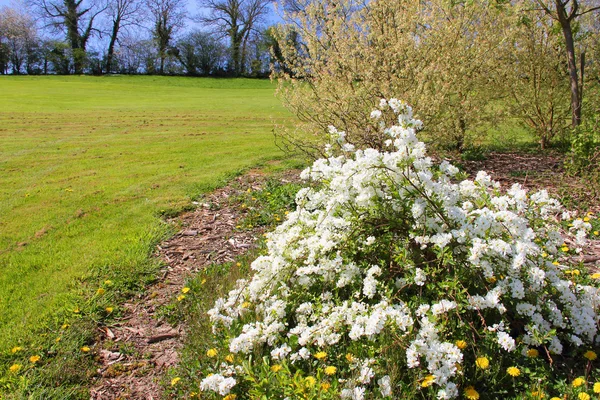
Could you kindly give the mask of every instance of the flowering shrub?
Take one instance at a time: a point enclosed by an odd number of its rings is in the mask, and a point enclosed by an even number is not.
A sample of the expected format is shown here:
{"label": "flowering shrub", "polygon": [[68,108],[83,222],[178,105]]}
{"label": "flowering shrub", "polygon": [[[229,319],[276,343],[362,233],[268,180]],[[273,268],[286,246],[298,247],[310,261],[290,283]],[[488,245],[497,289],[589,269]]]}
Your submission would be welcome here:
{"label": "flowering shrub", "polygon": [[[486,376],[514,383],[527,368],[533,368],[532,360],[550,365],[555,358],[590,351],[596,345],[600,296],[590,277],[558,263],[558,256],[569,250],[560,232],[562,223],[569,219],[568,236],[581,247],[592,225],[581,219],[575,219],[544,191],[529,195],[518,183],[504,194],[485,172],[479,172],[475,180],[460,180],[459,170],[445,161],[436,167],[415,135],[422,124],[412,118],[412,109],[396,99],[383,100],[371,116],[388,137],[389,151],[357,150],[343,141],[344,133],[330,129],[343,154],[318,160],[301,174],[315,183],[297,194],[297,208],[268,238],[268,252],[251,263],[254,274],[250,280],[241,280],[226,298],[219,299],[209,313],[213,326],[214,344],[200,389],[223,396],[260,398],[401,398],[419,393],[429,398],[448,399],[463,393],[468,399],[477,399],[482,389],[495,398],[516,395],[519,385],[501,385],[503,393],[485,385]],[[396,124],[386,127],[385,115],[395,115]]]}

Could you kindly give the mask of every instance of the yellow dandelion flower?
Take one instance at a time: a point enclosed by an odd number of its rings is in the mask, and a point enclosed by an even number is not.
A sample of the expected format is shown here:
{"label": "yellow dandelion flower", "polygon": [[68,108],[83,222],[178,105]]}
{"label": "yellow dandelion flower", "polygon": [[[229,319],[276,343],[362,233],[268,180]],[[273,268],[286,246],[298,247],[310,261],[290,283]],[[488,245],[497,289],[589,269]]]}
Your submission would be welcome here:
{"label": "yellow dandelion flower", "polygon": [[190,290],[190,288],[189,287],[185,287],[181,289],[181,292],[184,293],[184,294],[189,292]]}
{"label": "yellow dandelion flower", "polygon": [[580,275],[580,270],[576,269],[575,269],[571,271],[572,274],[578,276]]}
{"label": "yellow dandelion flower", "polygon": [[520,372],[519,368],[512,366],[514,367],[511,367],[507,368],[507,373],[512,377],[517,377],[521,374],[521,370]]}
{"label": "yellow dandelion flower", "polygon": [[210,348],[206,353],[207,356],[211,358],[215,357],[218,353],[217,349],[215,348]]}
{"label": "yellow dandelion flower", "polygon": [[86,353],[90,351],[90,347],[86,346],[83,346],[81,349],[82,352]]}
{"label": "yellow dandelion flower", "polygon": [[105,310],[108,314],[110,314],[114,311],[114,307],[106,307]]}
{"label": "yellow dandelion flower", "polygon": [[63,330],[67,329],[70,325],[65,323],[65,324],[62,325],[61,328]]}
{"label": "yellow dandelion flower", "polygon": [[113,282],[110,280],[105,280],[104,283],[106,286],[112,286]]}
{"label": "yellow dandelion flower", "polygon": [[526,353],[527,356],[531,358],[537,358],[539,355],[539,351],[536,349],[528,349]]}
{"label": "yellow dandelion flower", "polygon": [[321,389],[327,391],[331,386],[332,385],[328,382],[324,382],[320,385],[321,387]]}
{"label": "yellow dandelion flower", "polygon": [[425,388],[430,386],[434,383],[435,379],[436,378],[432,375],[427,375],[429,376],[425,377],[421,384],[421,387]]}
{"label": "yellow dandelion flower", "polygon": [[337,370],[338,369],[334,366],[329,366],[324,369],[325,374],[330,376],[335,374]]}
{"label": "yellow dandelion flower", "polygon": [[206,283],[207,280],[206,279],[202,279],[201,283],[202,285]]}
{"label": "yellow dandelion flower", "polygon": [[560,265],[558,261],[556,261],[552,262],[553,265],[558,266]]}
{"label": "yellow dandelion flower", "polygon": [[587,216],[583,218],[584,223],[585,222],[589,222],[590,220],[591,219]]}
{"label": "yellow dandelion flower", "polygon": [[23,350],[23,348],[19,346],[16,346],[11,349],[11,353],[14,353],[12,354],[19,352]]}
{"label": "yellow dandelion flower", "polygon": [[597,358],[597,354],[593,351],[589,350],[585,352],[583,356],[587,359],[591,361],[596,360]]}
{"label": "yellow dandelion flower", "polygon": [[171,382],[171,386],[173,386],[177,384],[181,379],[180,377],[176,377],[172,379]]}
{"label": "yellow dandelion flower", "polygon": [[484,370],[488,368],[489,366],[489,362],[488,358],[484,357],[480,357],[476,359],[475,363],[477,367]]}
{"label": "yellow dandelion flower", "polygon": [[549,400],[564,400],[558,397],[553,397]]}
{"label": "yellow dandelion flower", "polygon": [[531,394],[532,397],[536,398],[541,399],[545,397],[545,394],[543,392],[539,391],[533,391]]}
{"label": "yellow dandelion flower", "polygon": [[578,394],[578,399],[581,400],[590,400],[590,395],[584,392]]}
{"label": "yellow dandelion flower", "polygon": [[600,394],[600,382],[596,382],[595,384],[594,382],[593,389],[594,393]]}
{"label": "yellow dandelion flower", "polygon": [[222,399],[224,400],[235,400],[237,397],[237,395],[233,394],[229,394]]}
{"label": "yellow dandelion flower", "polygon": [[57,337],[55,340],[56,343],[59,343],[61,341],[61,337]]}
{"label": "yellow dandelion flower", "polygon": [[595,273],[591,275],[591,278],[594,279],[600,279],[600,273]]}
{"label": "yellow dandelion flower", "polygon": [[12,373],[16,373],[21,369],[21,365],[17,364],[14,364],[9,367],[9,371]]}
{"label": "yellow dandelion flower", "polygon": [[96,294],[99,295],[103,295],[105,293],[105,289],[101,288],[98,288]]}
{"label": "yellow dandelion flower", "polygon": [[566,246],[562,246],[564,247],[561,247],[561,250],[564,252],[568,252],[569,250],[570,249]]}
{"label": "yellow dandelion flower", "polygon": [[493,277],[487,278],[487,281],[490,283],[495,283],[497,280],[497,278],[492,276]]}
{"label": "yellow dandelion flower", "polygon": [[584,378],[579,377],[575,379],[574,379],[572,383],[573,388],[574,387],[578,387],[584,385],[586,382]]}
{"label": "yellow dandelion flower", "polygon": [[467,346],[467,342],[463,340],[457,340],[455,343],[456,346],[461,350],[466,348]]}
{"label": "yellow dandelion flower", "polygon": [[543,252],[542,255],[543,258],[547,258],[548,256],[549,255],[545,252]]}
{"label": "yellow dandelion flower", "polygon": [[38,355],[34,355],[29,358],[29,360],[31,363],[35,363],[39,361],[41,357]]}
{"label": "yellow dandelion flower", "polygon": [[354,357],[351,353],[347,353],[345,356],[346,360],[350,363],[352,363],[354,361]]}
{"label": "yellow dandelion flower", "polygon": [[77,314],[80,313],[80,309],[78,307],[74,309],[73,308],[73,313]]}
{"label": "yellow dandelion flower", "polygon": [[244,308],[249,308],[251,305],[251,303],[247,301],[246,301],[242,303],[241,307]]}
{"label": "yellow dandelion flower", "polygon": [[280,371],[282,368],[282,366],[278,364],[277,364],[275,365],[274,365],[270,367],[271,371],[276,373]]}
{"label": "yellow dandelion flower", "polygon": [[182,294],[177,297],[177,301],[181,301],[185,299],[186,297],[186,296]]}
{"label": "yellow dandelion flower", "polygon": [[600,236],[600,232],[598,231],[594,231],[594,233],[593,231],[594,235],[598,236],[599,234]]}
{"label": "yellow dandelion flower", "polygon": [[309,386],[311,387],[315,385],[316,384],[316,380],[315,377],[311,376],[309,376],[305,378],[305,383]]}
{"label": "yellow dandelion flower", "polygon": [[237,262],[236,265],[237,267],[241,267],[243,265],[239,262]]}
{"label": "yellow dandelion flower", "polygon": [[225,357],[225,361],[230,362],[228,363],[233,363],[234,361],[234,355],[232,354],[230,354]]}
{"label": "yellow dandelion flower", "polygon": [[480,398],[479,393],[475,390],[473,386],[469,386],[465,389],[464,393],[465,397],[469,400],[477,400]]}
{"label": "yellow dandelion flower", "polygon": [[322,351],[321,352],[317,352],[314,356],[317,360],[325,360],[327,357],[327,353]]}

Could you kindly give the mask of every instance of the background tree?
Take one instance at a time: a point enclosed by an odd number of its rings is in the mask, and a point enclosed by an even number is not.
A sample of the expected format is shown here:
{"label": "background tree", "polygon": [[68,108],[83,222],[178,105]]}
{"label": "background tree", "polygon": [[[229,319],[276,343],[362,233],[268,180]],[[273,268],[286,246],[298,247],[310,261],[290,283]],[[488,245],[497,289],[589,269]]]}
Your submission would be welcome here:
{"label": "background tree", "polygon": [[33,60],[28,61],[28,56],[32,55],[31,51],[34,47],[37,40],[37,32],[34,19],[26,10],[24,7],[3,7],[0,11],[0,42],[6,46],[7,60],[11,66],[13,74],[21,74],[23,65],[33,62]]}
{"label": "background tree", "polygon": [[48,61],[51,66],[52,71],[60,75],[65,75],[69,74],[73,72],[73,61],[72,49],[69,43],[58,41],[50,41],[49,44]]}
{"label": "background tree", "polygon": [[505,87],[509,89],[510,96],[506,103],[510,107],[511,115],[518,117],[528,127],[534,132],[539,139],[541,148],[545,149],[554,137],[565,132],[568,125],[570,111],[569,92],[569,78],[565,69],[563,40],[552,19],[543,12],[530,10],[526,12],[518,11],[515,14],[515,23],[512,37],[512,50],[505,53],[505,59],[504,70],[507,75]]}
{"label": "background tree", "polygon": [[177,56],[180,61],[186,70],[186,74],[194,76],[201,75],[210,75],[217,69],[222,67],[224,58],[226,54],[226,49],[224,45],[212,35],[206,32],[195,30],[184,36],[177,44]]}
{"label": "background tree", "polygon": [[600,10],[600,5],[594,4],[593,6],[591,1],[587,2],[578,0],[536,0],[536,2],[541,8],[548,15],[559,23],[563,34],[570,82],[571,107],[572,117],[572,126],[575,127],[581,123],[582,102],[583,98],[582,85],[585,61],[585,53],[581,53],[581,68],[578,68],[576,55],[574,27],[581,16]]}
{"label": "background tree", "polygon": [[112,71],[115,46],[119,38],[119,35],[121,31],[129,26],[139,26],[145,14],[143,4],[140,0],[111,0],[108,5],[107,12],[110,22],[110,32],[108,48],[106,56],[106,72],[109,73]]}
{"label": "background tree", "polygon": [[[503,79],[498,58],[509,46],[505,39],[508,22],[504,8],[493,1],[462,2],[394,0],[379,0],[366,3],[352,0],[297,0],[294,7],[285,12],[286,25],[277,30],[284,67],[279,75],[280,81],[279,91],[286,105],[305,123],[304,131],[323,132],[322,137],[327,137],[328,126],[333,125],[346,132],[347,138],[354,145],[383,148],[387,138],[380,135],[371,122],[367,113],[380,98],[400,98],[414,107],[427,128],[426,135],[441,145],[462,149],[469,135],[498,116],[500,109],[488,105],[502,94],[496,89]],[[322,138],[309,141],[302,135],[302,141],[294,140],[294,131],[283,137],[314,154],[314,150],[322,148]],[[291,29],[298,33],[301,43],[288,40]]]}
{"label": "background tree", "polygon": [[101,0],[31,0],[31,4],[34,8],[47,23],[47,26],[64,33],[67,41],[70,46],[73,59],[74,74],[81,74],[84,68],[86,47],[89,40],[94,32],[99,32],[95,26],[96,18],[106,9],[106,4]]}
{"label": "background tree", "polygon": [[225,37],[229,37],[232,65],[232,71],[235,76],[246,73],[246,60],[248,48],[248,42],[252,33],[257,29],[264,16],[268,13],[270,0],[199,0],[200,6],[208,9],[208,14],[198,18],[199,21],[207,27],[211,27]]}
{"label": "background tree", "polygon": [[185,0],[147,0],[147,5],[150,12],[153,17],[153,27],[152,31],[160,60],[158,73],[164,74],[165,68],[165,61],[169,55],[169,50],[172,44],[174,36],[178,29],[182,28],[184,24],[186,16],[186,4]]}
{"label": "background tree", "polygon": [[155,62],[158,57],[154,41],[148,38],[147,39],[135,37],[131,35],[125,35],[119,40],[120,44],[115,53],[116,65],[118,73],[129,74],[156,73]]}
{"label": "background tree", "polygon": [[3,75],[8,73],[9,59],[9,54],[10,54],[8,45],[2,41],[3,39],[0,34],[0,74],[4,74]]}

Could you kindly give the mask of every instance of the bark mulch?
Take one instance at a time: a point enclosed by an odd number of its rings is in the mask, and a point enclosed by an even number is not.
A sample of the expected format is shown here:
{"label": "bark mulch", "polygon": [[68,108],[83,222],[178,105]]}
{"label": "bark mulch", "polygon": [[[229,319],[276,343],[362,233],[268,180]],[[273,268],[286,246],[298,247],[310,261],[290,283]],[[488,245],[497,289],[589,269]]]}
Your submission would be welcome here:
{"label": "bark mulch", "polygon": [[[183,342],[184,330],[180,323],[173,327],[157,312],[161,307],[172,302],[180,293],[188,277],[208,265],[234,261],[239,256],[255,246],[256,240],[263,232],[263,228],[258,227],[251,230],[240,230],[235,228],[245,212],[230,200],[248,189],[258,190],[267,178],[255,170],[237,179],[225,187],[217,190],[196,204],[196,209],[167,221],[181,229],[171,238],[157,246],[155,255],[165,261],[158,283],[149,288],[142,297],[134,299],[123,305],[125,317],[115,325],[99,328],[97,349],[109,347],[110,342],[117,344],[125,342],[132,350],[125,354],[116,350],[101,350],[97,381],[91,389],[91,400],[118,399],[161,399],[161,380],[168,368],[176,365],[178,358],[178,350]],[[287,173],[281,177],[282,182],[299,179],[297,171]]]}

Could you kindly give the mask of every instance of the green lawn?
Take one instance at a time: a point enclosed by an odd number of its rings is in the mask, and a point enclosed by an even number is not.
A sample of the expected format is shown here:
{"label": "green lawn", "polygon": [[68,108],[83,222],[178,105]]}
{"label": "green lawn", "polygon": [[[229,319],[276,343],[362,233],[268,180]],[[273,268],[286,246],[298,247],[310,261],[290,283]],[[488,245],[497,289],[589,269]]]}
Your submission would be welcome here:
{"label": "green lawn", "polygon": [[271,133],[275,122],[288,123],[292,119],[274,96],[274,85],[267,81],[239,79],[196,79],[173,77],[0,77],[0,353],[27,341],[33,332],[59,310],[77,309],[84,290],[78,283],[81,278],[115,279],[132,271],[143,271],[148,265],[151,246],[168,233],[168,227],[160,219],[161,214],[182,209],[200,194],[240,171],[281,156]]}

